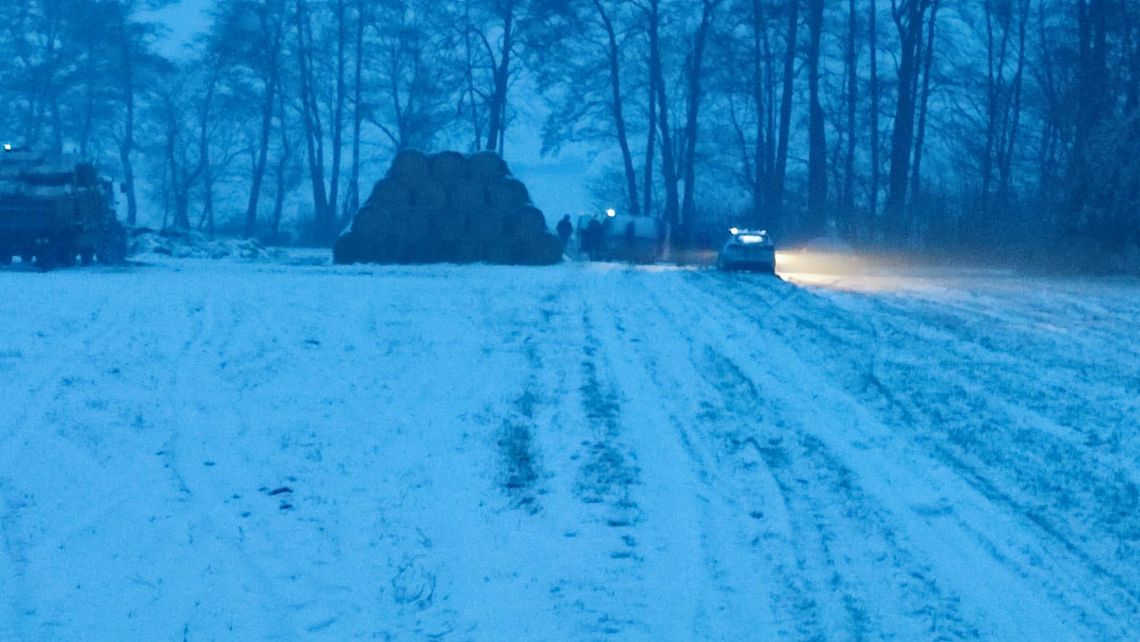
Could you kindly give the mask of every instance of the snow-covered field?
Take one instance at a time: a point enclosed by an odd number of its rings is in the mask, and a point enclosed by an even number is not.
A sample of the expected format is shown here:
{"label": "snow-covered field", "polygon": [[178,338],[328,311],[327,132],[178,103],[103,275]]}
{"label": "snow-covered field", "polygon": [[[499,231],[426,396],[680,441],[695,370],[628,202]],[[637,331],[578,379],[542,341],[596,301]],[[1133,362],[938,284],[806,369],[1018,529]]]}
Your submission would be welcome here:
{"label": "snow-covered field", "polygon": [[1140,631],[1140,282],[1046,279],[1002,273],[770,278],[708,271],[579,264],[554,267],[341,267],[170,259],[122,269],[0,270],[0,640],[776,640],[1136,640]]}

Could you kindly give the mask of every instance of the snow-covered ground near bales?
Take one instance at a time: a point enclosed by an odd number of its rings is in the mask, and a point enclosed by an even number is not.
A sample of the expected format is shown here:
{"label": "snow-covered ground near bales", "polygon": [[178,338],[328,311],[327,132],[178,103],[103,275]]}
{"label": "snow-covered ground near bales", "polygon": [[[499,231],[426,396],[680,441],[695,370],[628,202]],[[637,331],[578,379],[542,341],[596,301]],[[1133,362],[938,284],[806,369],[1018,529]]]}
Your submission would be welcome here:
{"label": "snow-covered ground near bales", "polygon": [[126,268],[0,271],[0,640],[595,640],[1134,640],[1140,636],[1140,282],[1029,279],[1006,273],[771,277],[700,270],[574,264],[547,268],[472,266],[386,267],[159,259]]}
{"label": "snow-covered ground near bales", "polygon": [[283,259],[289,255],[285,250],[266,247],[256,240],[239,238],[221,237],[212,239],[202,232],[171,229],[153,230],[146,228],[135,228],[130,231],[129,240],[129,255],[138,260],[146,261],[161,260],[166,257],[174,258],[253,260]]}

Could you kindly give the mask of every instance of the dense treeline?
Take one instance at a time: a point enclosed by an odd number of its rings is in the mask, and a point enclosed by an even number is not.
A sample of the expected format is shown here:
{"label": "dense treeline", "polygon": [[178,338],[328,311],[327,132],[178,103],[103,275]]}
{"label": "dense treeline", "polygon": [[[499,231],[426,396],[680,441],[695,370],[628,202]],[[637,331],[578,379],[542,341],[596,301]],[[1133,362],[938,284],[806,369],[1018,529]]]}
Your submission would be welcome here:
{"label": "dense treeline", "polygon": [[122,176],[131,223],[144,200],[156,204],[164,225],[213,229],[223,225],[250,236],[273,237],[298,230],[305,239],[328,244],[363,199],[362,162],[406,148],[510,151],[519,113],[539,105],[549,115],[540,135],[548,152],[569,144],[588,144],[611,169],[596,190],[631,212],[665,217],[680,238],[696,239],[728,220],[754,222],[785,238],[833,234],[857,244],[896,247],[961,246],[984,248],[1080,247],[1085,253],[1121,253],[1140,244],[1140,7],[1134,0],[288,0],[230,0],[213,3],[210,26],[187,55],[173,59],[157,54],[163,31],[145,20],[140,0],[0,0],[4,130],[29,145],[99,157]]}

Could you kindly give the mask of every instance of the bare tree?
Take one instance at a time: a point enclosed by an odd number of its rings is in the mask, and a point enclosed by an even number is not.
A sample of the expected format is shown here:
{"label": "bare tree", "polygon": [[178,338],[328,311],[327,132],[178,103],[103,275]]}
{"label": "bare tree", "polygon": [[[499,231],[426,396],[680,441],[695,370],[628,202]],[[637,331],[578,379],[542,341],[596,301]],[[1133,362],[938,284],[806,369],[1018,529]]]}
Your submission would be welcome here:
{"label": "bare tree", "polygon": [[783,214],[784,196],[787,168],[792,110],[799,17],[799,0],[788,0],[788,24],[786,34],[786,46],[784,60],[780,113],[779,136],[773,174],[773,183],[771,203],[773,227],[782,231],[785,224]]}
{"label": "bare tree", "polygon": [[826,135],[823,110],[820,100],[820,50],[823,26],[824,0],[809,0],[808,24],[809,32],[808,62],[809,106],[808,213],[808,230],[813,233],[820,233],[827,210],[827,156]]}
{"label": "bare tree", "polygon": [[288,17],[285,0],[237,0],[222,6],[212,36],[211,45],[225,61],[230,84],[241,83],[244,94],[255,96],[257,127],[243,232],[246,237],[256,236],[260,198],[269,160],[269,148],[278,93],[281,89],[284,43]]}
{"label": "bare tree", "polygon": [[711,29],[714,12],[719,4],[719,0],[702,0],[700,21],[693,39],[694,43],[692,51],[688,54],[688,91],[686,121],[684,133],[683,179],[685,184],[681,207],[681,213],[683,224],[683,236],[687,241],[691,236],[696,212],[695,205],[696,159],[702,97],[703,66],[709,31]]}
{"label": "bare tree", "polygon": [[896,105],[891,150],[891,163],[888,181],[888,193],[885,205],[885,214],[888,233],[897,242],[904,241],[907,234],[905,212],[911,155],[914,141],[916,101],[916,77],[919,67],[920,46],[925,14],[931,0],[892,0],[891,8],[900,43]]}

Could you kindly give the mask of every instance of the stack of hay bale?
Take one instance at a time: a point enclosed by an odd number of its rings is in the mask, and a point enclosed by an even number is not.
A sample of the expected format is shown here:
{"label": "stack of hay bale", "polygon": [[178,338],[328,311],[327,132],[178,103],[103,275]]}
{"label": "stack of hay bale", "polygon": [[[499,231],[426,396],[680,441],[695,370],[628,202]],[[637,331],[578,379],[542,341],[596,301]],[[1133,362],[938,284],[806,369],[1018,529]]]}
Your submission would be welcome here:
{"label": "stack of hay bale", "polygon": [[545,265],[557,263],[562,259],[562,245],[557,237],[548,232],[544,216],[531,202],[526,186],[511,176],[505,162],[495,153],[482,152],[467,156],[454,152],[444,152],[429,156],[417,151],[403,151],[397,155],[385,178],[377,183],[368,199],[356,214],[350,230],[338,239],[334,248],[334,262],[340,264],[367,262],[383,263],[480,262],[503,264]]}

